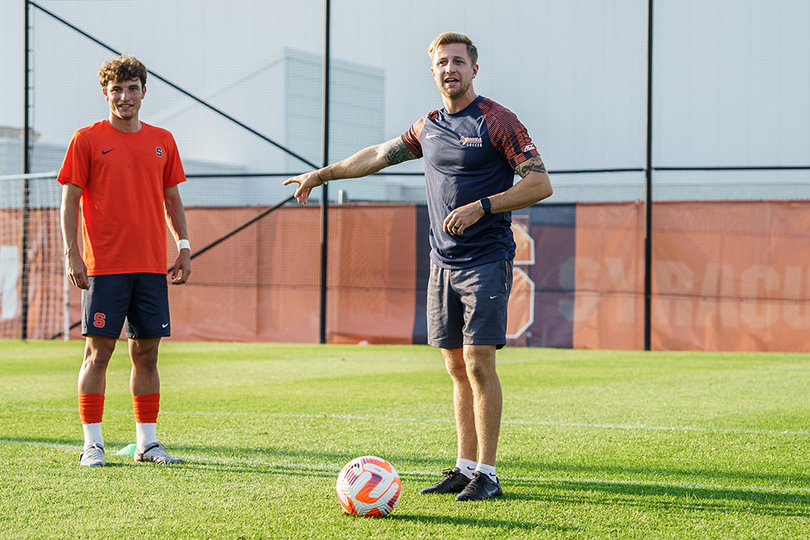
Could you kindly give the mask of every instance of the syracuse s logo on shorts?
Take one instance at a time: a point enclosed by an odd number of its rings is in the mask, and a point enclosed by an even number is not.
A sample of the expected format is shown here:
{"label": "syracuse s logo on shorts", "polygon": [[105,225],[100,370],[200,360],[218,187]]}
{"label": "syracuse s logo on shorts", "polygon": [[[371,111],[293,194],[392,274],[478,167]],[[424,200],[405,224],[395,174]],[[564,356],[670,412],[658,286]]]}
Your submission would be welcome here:
{"label": "syracuse s logo on shorts", "polygon": [[106,323],[106,315],[103,313],[97,312],[94,316],[94,320],[93,325],[98,328],[104,328],[104,327]]}

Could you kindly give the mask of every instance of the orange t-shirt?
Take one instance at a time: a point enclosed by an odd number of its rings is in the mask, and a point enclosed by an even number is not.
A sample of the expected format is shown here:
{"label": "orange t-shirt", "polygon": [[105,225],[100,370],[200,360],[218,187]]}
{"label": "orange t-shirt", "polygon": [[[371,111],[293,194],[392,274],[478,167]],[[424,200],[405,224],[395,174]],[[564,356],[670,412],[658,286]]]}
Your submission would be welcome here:
{"label": "orange t-shirt", "polygon": [[175,141],[170,132],[144,123],[137,133],[127,133],[116,130],[106,119],[76,131],[73,136],[57,179],[62,185],[70,183],[84,189],[81,200],[84,259],[89,275],[102,275],[132,273],[167,273],[166,219],[163,190],[186,180]]}

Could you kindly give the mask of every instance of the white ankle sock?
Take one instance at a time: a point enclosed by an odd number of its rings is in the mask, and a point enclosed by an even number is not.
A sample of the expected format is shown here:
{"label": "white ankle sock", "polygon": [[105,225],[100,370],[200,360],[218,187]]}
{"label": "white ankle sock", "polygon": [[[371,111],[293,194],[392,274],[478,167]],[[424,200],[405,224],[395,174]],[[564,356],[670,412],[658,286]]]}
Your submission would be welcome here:
{"label": "white ankle sock", "polygon": [[136,423],[136,442],[138,450],[142,451],[149,445],[157,442],[156,431],[156,423]]}
{"label": "white ankle sock", "polygon": [[496,466],[487,465],[482,463],[479,463],[476,468],[476,472],[483,474],[487,474],[490,478],[492,480],[496,482],[498,481],[496,474]]}
{"label": "white ankle sock", "polygon": [[475,471],[478,464],[474,461],[458,458],[455,467],[459,469],[467,478],[472,479],[472,473]]}
{"label": "white ankle sock", "polygon": [[84,436],[84,446],[85,448],[95,443],[103,448],[104,443],[102,435],[101,423],[93,423],[91,424],[82,424]]}

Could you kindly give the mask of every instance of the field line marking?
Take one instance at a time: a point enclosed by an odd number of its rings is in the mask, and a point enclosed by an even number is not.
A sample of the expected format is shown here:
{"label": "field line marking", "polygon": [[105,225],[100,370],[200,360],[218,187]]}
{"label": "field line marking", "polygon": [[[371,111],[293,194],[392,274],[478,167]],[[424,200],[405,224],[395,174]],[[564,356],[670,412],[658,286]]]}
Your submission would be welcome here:
{"label": "field line marking", "polygon": [[[774,430],[764,430],[733,428],[707,428],[683,426],[668,426],[609,424],[542,421],[502,420],[502,425],[592,428],[623,430],[658,431],[745,434],[801,436],[810,435],[810,431]],[[271,418],[300,418],[346,420],[381,422],[443,423],[453,423],[454,419],[426,419],[325,414],[283,413],[251,413],[180,411],[160,411],[161,415],[209,416],[216,417],[248,417]],[[0,406],[4,409],[43,412],[77,412],[77,409],[67,408],[48,408]],[[132,410],[105,410],[105,413],[120,414],[133,414]]]}
{"label": "field line marking", "polygon": [[567,423],[563,422],[507,420],[502,422],[502,424],[520,425],[536,425],[558,427],[576,427],[629,430],[672,431],[716,433],[759,434],[792,435],[810,435],[810,431],[768,430],[743,429],[739,428],[709,428],[674,426],[631,425],[613,424]]}
{"label": "field line marking", "polygon": [[[503,481],[555,483],[569,483],[586,484],[643,486],[654,487],[671,487],[691,489],[698,489],[748,491],[779,494],[803,494],[810,493],[810,488],[804,488],[786,487],[782,488],[752,485],[744,486],[735,485],[703,484],[684,482],[668,482],[633,480],[594,478],[570,477],[542,477],[500,476]],[[213,463],[246,465],[275,468],[289,468],[305,470],[337,472],[341,470],[341,466],[266,461],[243,458],[234,458],[208,457],[176,454],[192,463]],[[25,445],[30,446],[74,451],[81,450],[81,446],[64,444],[6,439],[0,439],[0,444]],[[438,474],[437,471],[397,471],[402,476],[416,476],[420,477]]]}
{"label": "field line marking", "polygon": [[611,485],[622,485],[652,487],[659,487],[697,489],[718,490],[751,491],[778,494],[810,494],[810,488],[794,487],[787,487],[783,488],[753,485],[742,486],[738,485],[700,484],[685,482],[668,482],[633,480],[588,478],[573,477],[569,478],[539,477],[535,478],[527,477],[508,477],[508,479],[516,481],[529,481],[549,483],[573,483]]}
{"label": "field line marking", "polygon": [[72,450],[82,450],[84,447],[77,445],[64,444],[56,443],[51,443],[36,441],[29,441],[9,439],[0,439],[0,444],[23,445],[50,448]]}

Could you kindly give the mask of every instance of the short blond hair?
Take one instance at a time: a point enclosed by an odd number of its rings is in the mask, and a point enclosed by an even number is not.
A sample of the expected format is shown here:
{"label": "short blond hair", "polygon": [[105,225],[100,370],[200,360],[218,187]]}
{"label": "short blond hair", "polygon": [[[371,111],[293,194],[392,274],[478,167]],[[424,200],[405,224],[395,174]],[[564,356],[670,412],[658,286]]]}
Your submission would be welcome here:
{"label": "short blond hair", "polygon": [[469,37],[461,33],[445,32],[436,37],[431,43],[428,49],[429,55],[432,61],[434,53],[440,45],[444,45],[458,43],[463,44],[467,46],[468,55],[473,66],[477,64],[478,56],[477,48]]}
{"label": "short blond hair", "polygon": [[108,83],[113,82],[117,82],[128,81],[136,78],[140,79],[142,86],[146,86],[147,71],[146,67],[136,57],[125,54],[123,54],[114,59],[105,61],[98,72],[99,81],[102,87],[107,87]]}

